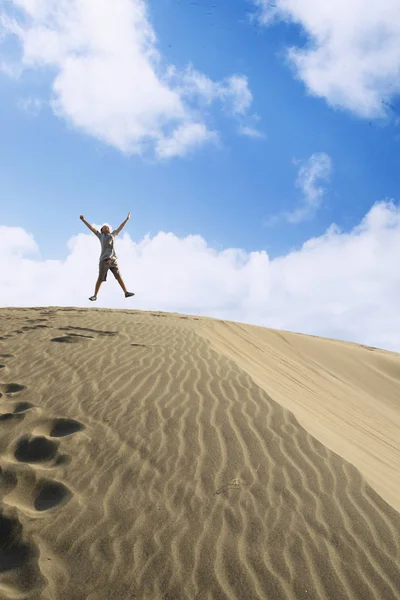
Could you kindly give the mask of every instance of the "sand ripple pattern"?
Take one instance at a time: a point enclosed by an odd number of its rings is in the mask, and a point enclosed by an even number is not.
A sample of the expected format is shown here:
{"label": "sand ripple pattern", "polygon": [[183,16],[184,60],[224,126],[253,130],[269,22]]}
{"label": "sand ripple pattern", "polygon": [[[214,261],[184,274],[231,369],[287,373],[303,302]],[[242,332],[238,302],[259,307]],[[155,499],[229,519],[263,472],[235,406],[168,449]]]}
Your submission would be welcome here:
{"label": "sand ripple pattern", "polygon": [[[93,338],[70,344],[51,343],[57,329],[47,332],[47,372],[63,390],[58,394],[42,388],[42,405],[87,425],[86,431],[71,438],[72,464],[65,467],[65,484],[75,492],[72,500],[39,527],[36,533],[46,547],[62,558],[63,567],[48,575],[53,598],[169,600],[354,600],[400,600],[400,515],[372,490],[354,467],[324,447],[300,426],[293,414],[276,403],[236,364],[212,350],[208,342],[196,334],[193,320],[168,315],[133,312],[92,310],[68,313],[60,309],[53,312],[52,328],[68,327],[69,336],[79,327],[115,333],[103,336],[92,331]],[[31,347],[31,364],[44,375],[46,368]],[[25,378],[32,388],[33,370]]]}

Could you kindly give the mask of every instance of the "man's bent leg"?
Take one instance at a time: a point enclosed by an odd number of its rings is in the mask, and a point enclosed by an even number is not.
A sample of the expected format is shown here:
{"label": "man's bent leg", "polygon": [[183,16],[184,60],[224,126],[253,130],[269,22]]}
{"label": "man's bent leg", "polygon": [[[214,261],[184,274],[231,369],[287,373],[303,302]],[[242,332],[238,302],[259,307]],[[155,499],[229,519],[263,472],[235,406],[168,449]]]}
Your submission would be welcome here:
{"label": "man's bent leg", "polygon": [[119,274],[115,275],[116,280],[117,280],[124,292],[125,293],[127,293],[127,290],[124,282],[120,274],[118,273]]}
{"label": "man's bent leg", "polygon": [[116,279],[125,293],[125,297],[131,297],[135,295],[133,292],[128,292],[126,288],[125,284],[119,272],[115,272],[117,273],[114,273]]}
{"label": "man's bent leg", "polygon": [[126,287],[119,270],[117,261],[114,259],[110,265],[110,269],[116,279],[125,293],[127,293]]}

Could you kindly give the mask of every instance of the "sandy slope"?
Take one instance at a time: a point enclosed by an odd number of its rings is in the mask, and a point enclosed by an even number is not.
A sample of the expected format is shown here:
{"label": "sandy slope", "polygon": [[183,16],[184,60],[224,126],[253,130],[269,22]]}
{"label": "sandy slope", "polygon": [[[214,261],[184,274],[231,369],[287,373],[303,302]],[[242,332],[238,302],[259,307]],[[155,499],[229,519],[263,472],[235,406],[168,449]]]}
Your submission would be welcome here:
{"label": "sandy slope", "polygon": [[188,600],[250,599],[400,599],[400,514],[395,510],[399,488],[399,365],[399,356],[326,340],[177,315],[123,311],[44,308],[40,309],[0,309],[0,493],[2,500],[0,519],[0,598]]}
{"label": "sandy slope", "polygon": [[380,349],[298,334],[227,322],[208,320],[208,325],[200,330],[216,350],[233,360],[253,378],[277,402],[294,413],[300,422],[310,433],[324,444],[357,467],[377,492],[400,512],[400,355]]}

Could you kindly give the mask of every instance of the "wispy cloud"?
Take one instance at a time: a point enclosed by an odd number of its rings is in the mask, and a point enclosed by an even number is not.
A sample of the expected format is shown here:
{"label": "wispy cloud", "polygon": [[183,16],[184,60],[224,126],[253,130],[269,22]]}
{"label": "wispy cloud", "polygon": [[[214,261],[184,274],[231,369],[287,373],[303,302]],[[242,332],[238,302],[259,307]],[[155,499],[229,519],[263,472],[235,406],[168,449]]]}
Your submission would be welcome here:
{"label": "wispy cloud", "polygon": [[226,114],[236,119],[237,123],[239,124],[238,129],[239,134],[254,138],[263,138],[267,137],[256,127],[260,119],[258,115],[249,112],[253,101],[253,96],[250,90],[247,77],[243,75],[235,75],[228,77],[221,81],[214,82],[204,74],[197,71],[192,67],[189,67],[182,73],[173,68],[169,68],[169,76],[170,80],[176,83],[183,97],[189,97],[192,102],[196,100],[200,105],[209,105],[218,100],[222,105]]}
{"label": "wispy cloud", "polygon": [[256,139],[266,139],[267,136],[256,128],[252,126],[246,125],[244,125],[239,127],[239,133],[244,136]]}
{"label": "wispy cloud", "polygon": [[301,190],[303,199],[301,205],[292,212],[285,213],[285,218],[292,223],[298,223],[313,217],[316,213],[320,206],[326,191],[325,184],[329,181],[332,170],[332,162],[330,157],[325,153],[315,153],[300,167],[297,177],[296,186]]}
{"label": "wispy cloud", "polygon": [[270,226],[276,225],[279,221],[284,220],[289,223],[296,224],[310,219],[314,217],[320,207],[326,192],[326,184],[330,181],[332,170],[332,159],[325,153],[314,153],[308,160],[302,163],[295,162],[300,165],[296,181],[296,186],[301,192],[302,199],[300,203],[294,210],[283,212],[273,215],[266,219],[265,225]]}
{"label": "wispy cloud", "polygon": [[43,107],[44,103],[40,98],[29,97],[25,98],[21,98],[18,102],[18,107],[24,112],[31,116],[37,116]]}
{"label": "wispy cloud", "polygon": [[251,15],[252,19],[257,19],[261,24],[265,25],[269,24],[279,15],[280,9],[276,0],[252,0],[256,8],[256,12]]}
{"label": "wispy cloud", "polygon": [[188,123],[188,124],[184,124],[175,129],[170,137],[165,137],[159,140],[157,144],[156,151],[159,157],[164,158],[169,158],[173,156],[184,156],[189,150],[193,150],[207,141],[218,142],[218,135],[214,132],[207,129],[203,123]]}

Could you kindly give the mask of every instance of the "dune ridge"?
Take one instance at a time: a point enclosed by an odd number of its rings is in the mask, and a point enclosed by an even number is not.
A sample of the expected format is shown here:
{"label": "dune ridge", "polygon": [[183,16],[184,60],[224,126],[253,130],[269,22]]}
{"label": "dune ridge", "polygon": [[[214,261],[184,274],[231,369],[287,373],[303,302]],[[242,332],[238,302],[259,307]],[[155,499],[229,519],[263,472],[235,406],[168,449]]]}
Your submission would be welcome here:
{"label": "dune ridge", "polygon": [[[254,599],[399,599],[400,514],[368,483],[359,468],[326,446],[300,424],[294,412],[267,392],[268,382],[256,383],[246,339],[237,346],[236,332],[229,332],[228,343],[219,331],[234,327],[213,320],[166,313],[53,307],[32,309],[0,309],[0,361],[8,371],[0,374],[0,416],[11,415],[0,421],[0,531],[7,537],[0,550],[0,593],[6,598],[72,599]],[[259,340],[254,349],[254,363],[259,363],[258,351],[265,348]],[[309,371],[304,367],[303,380],[309,390]],[[241,350],[242,356],[228,356],[232,348]],[[249,326],[241,326],[246,335],[253,335]],[[296,386],[301,378],[301,363],[296,374]],[[275,372],[263,356],[265,369]],[[296,353],[306,358],[308,353],[297,348]],[[363,395],[361,382],[354,395]],[[239,365],[244,355],[249,364]]]}

